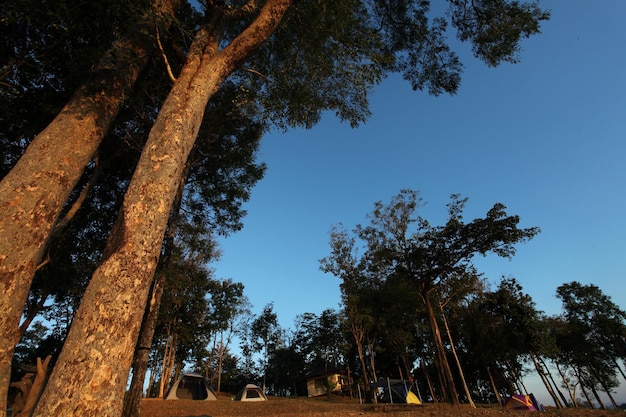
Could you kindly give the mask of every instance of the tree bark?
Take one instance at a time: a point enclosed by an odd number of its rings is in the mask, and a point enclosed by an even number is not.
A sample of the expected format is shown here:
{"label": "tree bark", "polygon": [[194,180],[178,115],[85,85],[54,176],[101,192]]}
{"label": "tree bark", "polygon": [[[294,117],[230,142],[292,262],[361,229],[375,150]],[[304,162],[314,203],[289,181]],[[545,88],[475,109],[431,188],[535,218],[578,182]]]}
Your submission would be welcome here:
{"label": "tree bark", "polygon": [[[147,306],[141,328],[132,367],[133,371],[131,383],[128,393],[125,398],[122,417],[133,417],[139,415],[143,390],[148,364],[150,349],[152,345],[165,284],[165,274],[156,274],[152,288],[150,301]],[[182,203],[184,189],[189,168],[186,166],[184,178],[180,181],[169,220],[168,235],[161,260],[161,268],[166,269],[171,265],[171,255],[174,248],[174,241],[179,214]]]}
{"label": "tree bark", "polygon": [[93,157],[111,122],[115,117],[141,71],[145,68],[156,46],[148,34],[154,30],[155,14],[172,17],[181,0],[159,0],[154,3],[153,10],[148,13],[112,47],[94,69],[91,81],[80,88],[50,124],[34,138],[24,154],[10,172],[0,181],[0,309],[3,313],[0,317],[0,411],[0,417],[5,416],[7,392],[12,358],[15,345],[18,341],[18,327],[35,271],[44,255],[49,237],[64,205],[81,176],[85,167]]}
{"label": "tree bark", "polygon": [[225,16],[219,13],[205,26],[199,30],[191,46],[188,59],[165,102],[150,133],[125,197],[120,213],[107,243],[102,262],[93,275],[73,322],[63,349],[35,413],[40,416],[60,416],[91,415],[114,416],[121,414],[124,394],[143,313],[155,269],[173,201],[189,154],[195,141],[207,103],[225,79],[264,41],[273,33],[292,0],[268,0],[254,21],[222,51],[217,52]]}

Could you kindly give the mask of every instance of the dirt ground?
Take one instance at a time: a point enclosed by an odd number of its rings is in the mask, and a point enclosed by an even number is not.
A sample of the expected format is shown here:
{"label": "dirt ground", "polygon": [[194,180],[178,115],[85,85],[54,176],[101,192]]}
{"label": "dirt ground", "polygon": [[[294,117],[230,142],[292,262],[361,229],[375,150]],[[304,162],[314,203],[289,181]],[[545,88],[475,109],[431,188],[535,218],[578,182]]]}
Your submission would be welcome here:
{"label": "dirt ground", "polygon": [[[221,395],[216,401],[146,399],[142,400],[140,417],[252,417],[261,416],[354,417],[406,417],[413,416],[436,417],[469,417],[488,416],[513,417],[520,413],[522,417],[530,412],[524,411],[507,411],[495,405],[479,406],[475,409],[463,404],[460,408],[444,404],[405,405],[397,404],[359,404],[358,400],[334,398],[308,398],[304,397],[292,398],[272,397],[266,402],[240,402],[232,401],[230,396]],[[599,417],[626,416],[625,411],[615,410],[566,409],[560,411],[549,407],[541,416],[572,417]]]}

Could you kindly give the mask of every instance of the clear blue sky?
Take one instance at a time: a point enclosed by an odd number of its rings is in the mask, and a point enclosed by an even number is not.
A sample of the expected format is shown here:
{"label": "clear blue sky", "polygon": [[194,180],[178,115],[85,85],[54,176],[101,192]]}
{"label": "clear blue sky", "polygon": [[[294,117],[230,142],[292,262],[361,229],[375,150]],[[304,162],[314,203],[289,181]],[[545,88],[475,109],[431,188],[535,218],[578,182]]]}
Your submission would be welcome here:
{"label": "clear blue sky", "polygon": [[386,202],[402,188],[417,189],[428,204],[420,213],[434,224],[441,224],[446,218],[445,205],[454,192],[470,198],[464,216],[469,220],[483,215],[496,202],[504,203],[510,214],[520,215],[523,227],[539,226],[543,232],[530,242],[519,246],[513,261],[490,256],[477,262],[478,269],[494,283],[502,276],[515,277],[542,310],[551,316],[560,312],[560,301],[554,296],[557,286],[574,280],[599,286],[620,307],[626,310],[626,192],[626,24],[626,2],[620,0],[586,1],[582,0],[541,2],[553,14],[540,35],[525,41],[520,63],[490,68],[473,58],[466,44],[459,51],[466,67],[460,91],[454,96],[433,97],[414,91],[400,78],[386,79],[371,98],[373,117],[364,125],[354,130],[329,115],[313,129],[270,134],[264,138],[259,158],[269,166],[266,176],[253,191],[243,231],[222,241],[223,258],[214,265],[217,277],[243,282],[256,314],[272,301],[282,326],[291,327],[297,314],[339,307],[339,279],[319,271],[319,260],[329,254],[328,233],[332,225],[341,222],[349,229],[363,222],[377,200]]}

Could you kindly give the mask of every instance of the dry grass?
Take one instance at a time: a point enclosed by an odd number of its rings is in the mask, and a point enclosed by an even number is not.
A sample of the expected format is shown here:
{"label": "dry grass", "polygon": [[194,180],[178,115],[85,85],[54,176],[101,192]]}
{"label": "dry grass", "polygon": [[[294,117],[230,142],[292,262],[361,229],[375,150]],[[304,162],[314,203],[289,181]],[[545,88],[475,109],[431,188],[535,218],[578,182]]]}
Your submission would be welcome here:
{"label": "dry grass", "polygon": [[[231,401],[231,396],[222,395],[215,401],[170,400],[156,399],[143,399],[140,417],[240,417],[275,416],[342,417],[354,417],[358,416],[371,417],[381,416],[396,417],[422,416],[427,417],[447,417],[514,416],[522,413],[520,417],[524,416],[529,412],[507,411],[497,406],[479,406],[475,409],[465,405],[458,407],[442,404],[409,405],[395,404],[359,404],[358,400],[335,398],[308,398],[304,397],[292,398],[270,397],[267,402],[241,402]],[[625,416],[624,411],[613,411],[582,409],[572,409],[558,410],[549,407],[546,412],[540,415],[547,417],[600,417]]]}

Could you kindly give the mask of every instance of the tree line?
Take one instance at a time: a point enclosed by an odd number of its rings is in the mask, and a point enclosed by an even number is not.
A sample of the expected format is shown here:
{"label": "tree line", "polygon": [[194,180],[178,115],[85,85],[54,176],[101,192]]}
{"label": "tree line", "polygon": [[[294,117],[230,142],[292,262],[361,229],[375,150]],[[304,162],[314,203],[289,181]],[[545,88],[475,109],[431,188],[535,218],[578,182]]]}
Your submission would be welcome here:
{"label": "tree line", "polygon": [[444,225],[434,226],[417,214],[422,201],[417,192],[404,189],[387,204],[377,201],[366,226],[358,225],[350,233],[340,225],[331,230],[331,254],[320,261],[321,269],[341,279],[342,306],[346,332],[356,350],[357,362],[352,366],[366,383],[382,376],[416,379],[422,391],[431,401],[501,403],[504,397],[517,393],[528,393],[523,381],[528,372],[525,364],[530,364],[545,386],[556,407],[578,406],[582,403],[606,408],[600,394],[605,393],[614,408],[618,406],[612,394],[624,372],[626,337],[626,313],[596,286],[573,282],[561,285],[555,293],[563,304],[562,315],[548,318],[535,304],[515,278],[502,278],[495,290],[472,263],[472,257],[489,253],[510,258],[515,254],[515,244],[529,240],[539,232],[537,227],[518,229],[519,217],[507,215],[503,204],[495,204],[483,217],[464,223],[463,210],[467,199],[454,194],[448,206],[448,220]]}
{"label": "tree line", "polygon": [[[152,346],[147,351],[148,382],[148,396],[163,397],[171,383],[185,370],[203,374],[217,392],[234,392],[249,381],[260,384],[268,394],[283,396],[307,395],[306,376],[322,369],[348,371],[352,381],[348,395],[371,391],[371,383],[385,377],[406,379],[414,383],[423,401],[463,403],[500,403],[512,394],[529,392],[524,381],[534,374],[540,378],[556,407],[619,407],[612,395],[622,376],[626,350],[626,313],[595,285],[570,282],[557,287],[556,296],[562,301],[562,313],[556,316],[545,316],[515,278],[503,278],[497,283],[490,283],[465,259],[453,254],[464,246],[453,242],[452,235],[464,236],[466,257],[488,249],[503,256],[513,256],[516,241],[529,239],[538,232],[537,228],[517,229],[518,216],[508,216],[499,203],[485,217],[462,223],[464,200],[455,195],[448,206],[449,218],[444,226],[433,226],[415,214],[421,203],[417,192],[404,190],[387,204],[377,202],[368,226],[357,225],[351,234],[337,226],[330,234],[330,255],[319,262],[322,269],[341,279],[341,303],[338,309],[327,308],[320,314],[304,313],[296,317],[293,328],[281,328],[271,302],[257,315],[253,315],[242,284],[214,278],[212,272],[191,261],[169,270]],[[68,331],[59,327],[53,332],[38,321],[17,346],[16,359],[30,364],[43,355],[59,353],[54,334]],[[408,275],[399,258],[415,260],[415,251],[425,251],[417,259],[437,271],[456,266],[450,276]],[[501,243],[506,233],[508,244],[488,244],[461,230],[479,225],[481,239],[489,228]],[[445,236],[446,246],[427,251],[435,240],[435,235]],[[437,289],[423,294],[421,279],[429,279]],[[375,401],[376,395],[369,392],[368,397]]]}
{"label": "tree line", "polygon": [[[455,29],[458,39],[471,43],[474,56],[491,66],[519,60],[522,40],[537,33],[549,14],[536,2],[496,1],[482,2],[450,1],[444,16],[434,18],[428,1],[226,1],[138,0],[130,2],[107,0],[96,3],[58,1],[53,5],[23,0],[0,4],[0,151],[0,307],[0,399],[8,398],[15,349],[38,315],[58,324],[45,343],[63,345],[45,385],[38,380],[41,396],[26,409],[34,415],[116,415],[136,412],[136,406],[124,405],[125,387],[130,373],[139,380],[147,367],[152,340],[163,332],[170,347],[187,337],[165,325],[159,329],[157,313],[164,298],[184,289],[164,290],[185,271],[200,291],[209,284],[194,282],[192,276],[206,274],[202,266],[219,255],[214,236],[236,232],[243,226],[243,204],[266,168],[255,160],[260,136],[270,128],[312,127],[327,110],[356,127],[369,116],[368,94],[387,74],[402,73],[412,88],[433,94],[454,93],[459,86],[463,63],[447,43],[448,29]],[[174,363],[170,355],[162,367]]]}

